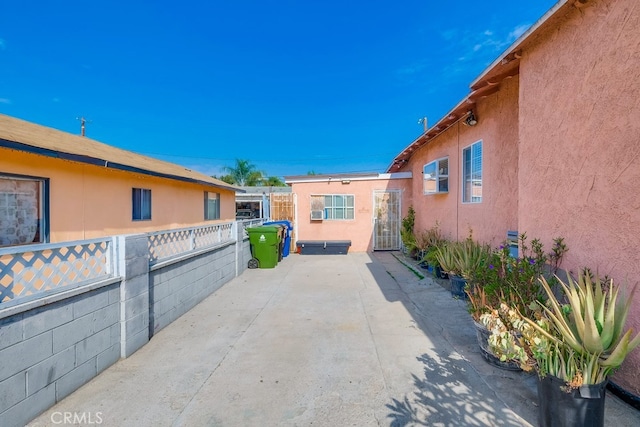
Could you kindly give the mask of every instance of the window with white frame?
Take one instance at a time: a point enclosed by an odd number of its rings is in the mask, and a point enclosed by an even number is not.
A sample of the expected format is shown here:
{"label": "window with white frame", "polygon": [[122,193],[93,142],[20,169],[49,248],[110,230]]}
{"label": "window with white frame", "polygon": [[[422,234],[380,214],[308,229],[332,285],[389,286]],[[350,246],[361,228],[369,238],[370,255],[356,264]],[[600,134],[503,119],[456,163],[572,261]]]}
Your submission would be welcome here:
{"label": "window with white frame", "polygon": [[145,220],[151,220],[151,189],[132,188],[132,220],[136,221]]}
{"label": "window with white frame", "polygon": [[449,161],[448,157],[444,157],[424,165],[423,170],[423,192],[425,195],[430,194],[447,193],[449,186]]}
{"label": "window with white frame", "polygon": [[353,220],[355,211],[354,195],[313,195],[311,198],[311,205],[312,217],[314,220],[314,212],[322,211],[322,219],[327,220]]}
{"label": "window with white frame", "polygon": [[44,243],[48,241],[48,179],[11,175],[0,175],[0,246],[8,246],[39,243]]}
{"label": "window with white frame", "polygon": [[220,193],[206,192],[204,194],[204,220],[211,220],[220,219]]}
{"label": "window with white frame", "polygon": [[482,141],[478,141],[470,146],[463,149],[462,156],[463,167],[462,180],[463,185],[462,194],[462,203],[480,203],[482,200],[482,192],[483,188],[482,177]]}

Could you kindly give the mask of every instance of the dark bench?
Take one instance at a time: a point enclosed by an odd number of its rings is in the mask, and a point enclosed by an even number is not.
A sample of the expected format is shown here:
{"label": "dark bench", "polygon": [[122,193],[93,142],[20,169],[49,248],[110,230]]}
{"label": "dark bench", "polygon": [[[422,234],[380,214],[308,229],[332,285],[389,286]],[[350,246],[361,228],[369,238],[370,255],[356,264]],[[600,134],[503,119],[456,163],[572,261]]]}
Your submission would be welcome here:
{"label": "dark bench", "polygon": [[351,240],[302,240],[296,242],[297,252],[304,255],[347,254],[348,250],[351,245]]}

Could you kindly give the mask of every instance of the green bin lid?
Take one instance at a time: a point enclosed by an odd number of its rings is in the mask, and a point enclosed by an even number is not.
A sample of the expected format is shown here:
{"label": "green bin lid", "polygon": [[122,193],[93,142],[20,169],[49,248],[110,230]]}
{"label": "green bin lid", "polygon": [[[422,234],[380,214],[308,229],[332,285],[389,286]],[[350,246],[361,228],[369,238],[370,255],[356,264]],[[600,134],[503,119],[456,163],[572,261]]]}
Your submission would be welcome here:
{"label": "green bin lid", "polygon": [[280,231],[280,227],[272,226],[259,226],[255,227],[251,227],[246,229],[247,233],[277,233]]}

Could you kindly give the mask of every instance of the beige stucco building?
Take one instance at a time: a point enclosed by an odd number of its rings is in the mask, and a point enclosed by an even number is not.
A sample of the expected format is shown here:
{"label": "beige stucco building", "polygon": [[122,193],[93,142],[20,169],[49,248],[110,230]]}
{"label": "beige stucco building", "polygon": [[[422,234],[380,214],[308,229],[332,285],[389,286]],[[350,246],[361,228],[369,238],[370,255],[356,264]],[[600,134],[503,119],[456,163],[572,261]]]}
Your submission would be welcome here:
{"label": "beige stucco building", "polygon": [[83,137],[63,132],[6,116],[0,114],[0,246],[7,246],[34,243],[51,243],[131,233],[164,230],[205,224],[210,222],[235,220],[235,192],[244,190],[183,167],[123,150]]}

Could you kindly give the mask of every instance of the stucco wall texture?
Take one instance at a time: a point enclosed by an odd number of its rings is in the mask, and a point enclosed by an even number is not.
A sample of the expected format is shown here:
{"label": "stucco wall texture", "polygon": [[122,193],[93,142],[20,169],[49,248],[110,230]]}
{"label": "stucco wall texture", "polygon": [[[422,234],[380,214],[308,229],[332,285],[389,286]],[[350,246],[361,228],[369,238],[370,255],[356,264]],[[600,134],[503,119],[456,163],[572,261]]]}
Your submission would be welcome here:
{"label": "stucco wall texture", "polygon": [[[459,121],[448,130],[420,149],[413,155],[408,165],[414,177],[412,184],[412,197],[409,202],[416,211],[415,231],[419,232],[432,227],[437,223],[446,238],[455,240],[467,238],[471,232],[474,239],[497,246],[505,240],[507,231],[517,229],[517,211],[518,189],[517,178],[518,142],[518,79],[515,77],[504,81],[499,92],[479,102],[474,111],[480,123],[472,128]],[[462,203],[462,150],[478,141],[482,141],[483,152],[482,169],[482,203]],[[449,192],[445,194],[424,195],[422,185],[424,165],[437,159],[449,156]]]}
{"label": "stucco wall texture", "polygon": [[[637,188],[640,177],[640,22],[640,7],[636,0],[593,1],[586,7],[573,10],[565,23],[539,39],[538,45],[525,51],[520,66],[519,228],[540,237],[546,242],[558,235],[564,236],[569,249],[563,266],[575,272],[588,266],[601,276],[608,275],[621,284],[637,285],[640,274],[639,244],[640,228],[640,199]],[[635,350],[614,377],[614,381],[636,395],[640,395],[640,350]],[[634,297],[629,325],[640,331],[640,292]]]}
{"label": "stucco wall texture", "polygon": [[[374,180],[350,180],[350,184],[344,184],[339,180],[319,182],[292,183],[292,192],[297,195],[297,240],[351,240],[351,246],[349,250],[353,252],[361,252],[373,250],[373,221],[374,217],[373,200],[373,194],[375,190],[385,191],[398,190],[402,191],[409,185],[410,179],[376,179]],[[336,220],[310,221],[311,195],[326,195],[329,194],[354,195],[355,212],[353,220]]]}
{"label": "stucco wall texture", "polygon": [[[0,148],[0,173],[31,176],[50,179],[50,243],[115,235],[185,227],[211,223],[216,221],[204,221],[204,191],[221,193],[221,220],[235,221],[235,192],[183,182],[114,170]],[[132,221],[132,188],[152,189],[152,219],[148,221]]]}

